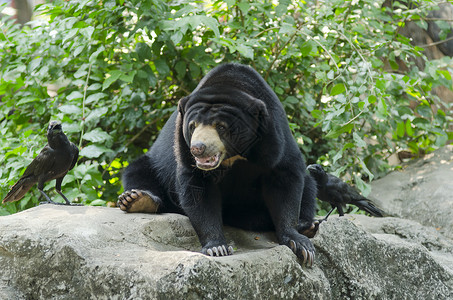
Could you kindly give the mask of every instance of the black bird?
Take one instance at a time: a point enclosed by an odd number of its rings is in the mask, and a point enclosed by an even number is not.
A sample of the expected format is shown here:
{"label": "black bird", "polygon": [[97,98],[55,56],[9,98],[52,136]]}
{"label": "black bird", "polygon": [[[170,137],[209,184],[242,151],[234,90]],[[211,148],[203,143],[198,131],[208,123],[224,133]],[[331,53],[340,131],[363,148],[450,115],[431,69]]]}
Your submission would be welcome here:
{"label": "black bird", "polygon": [[316,197],[320,200],[325,201],[331,204],[332,208],[322,221],[327,220],[327,218],[336,207],[340,216],[344,216],[343,205],[352,204],[367,212],[373,216],[378,217],[382,217],[386,214],[374,205],[371,201],[360,194],[357,190],[334,175],[326,173],[320,164],[311,164],[306,168],[317,183],[318,192]]}
{"label": "black bird", "polygon": [[56,179],[56,183],[55,187],[57,192],[63,197],[67,205],[71,205],[70,201],[65,197],[61,190],[62,181],[67,172],[74,167],[78,159],[78,155],[79,151],[76,145],[68,140],[67,136],[62,131],[61,123],[55,121],[51,121],[48,126],[47,135],[48,144],[46,145],[26,169],[23,175],[11,189],[3,200],[3,203],[8,202],[21,200],[32,186],[38,183],[38,190],[46,199],[48,203],[59,204],[52,201],[48,195],[43,190],[45,182]]}

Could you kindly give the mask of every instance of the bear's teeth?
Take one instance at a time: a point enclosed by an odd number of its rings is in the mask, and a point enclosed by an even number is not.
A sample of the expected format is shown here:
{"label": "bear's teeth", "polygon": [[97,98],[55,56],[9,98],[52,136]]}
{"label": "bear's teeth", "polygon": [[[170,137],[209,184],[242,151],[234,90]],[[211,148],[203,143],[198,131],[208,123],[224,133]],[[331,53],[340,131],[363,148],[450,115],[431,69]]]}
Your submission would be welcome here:
{"label": "bear's teeth", "polygon": [[195,159],[197,163],[200,167],[214,167],[218,164],[220,156],[220,154],[216,154],[216,155],[209,157],[201,158],[195,157]]}

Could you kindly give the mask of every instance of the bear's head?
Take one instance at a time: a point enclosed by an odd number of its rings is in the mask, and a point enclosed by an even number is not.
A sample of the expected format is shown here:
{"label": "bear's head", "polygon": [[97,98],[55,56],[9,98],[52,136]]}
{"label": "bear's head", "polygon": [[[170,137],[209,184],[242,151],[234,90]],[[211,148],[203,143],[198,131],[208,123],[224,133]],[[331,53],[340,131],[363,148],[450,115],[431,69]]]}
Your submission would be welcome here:
{"label": "bear's head", "polygon": [[260,139],[266,128],[268,113],[264,102],[238,90],[218,86],[199,89],[188,97],[182,99],[177,107],[182,118],[181,126],[185,142],[195,162],[197,168],[206,171],[214,170],[220,166],[231,166],[236,159],[247,159],[249,153],[253,147]]}

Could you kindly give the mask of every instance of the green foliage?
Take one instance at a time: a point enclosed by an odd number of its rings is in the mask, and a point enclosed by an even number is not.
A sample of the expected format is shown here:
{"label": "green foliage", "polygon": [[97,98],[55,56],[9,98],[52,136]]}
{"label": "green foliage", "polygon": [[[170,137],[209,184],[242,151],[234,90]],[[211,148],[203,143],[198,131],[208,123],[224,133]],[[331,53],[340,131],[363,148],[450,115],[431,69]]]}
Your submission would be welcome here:
{"label": "green foliage", "polygon": [[[4,196],[45,143],[45,129],[49,120],[61,120],[69,138],[81,147],[79,164],[64,178],[63,189],[68,198],[92,205],[103,205],[116,199],[121,190],[119,178],[120,170],[149,147],[180,98],[190,93],[207,71],[222,62],[236,61],[251,65],[260,72],[280,98],[286,110],[293,133],[309,162],[320,161],[338,175],[348,175],[364,193],[370,188],[365,182],[385,173],[389,167],[385,160],[399,149],[431,151],[445,144],[453,136],[448,130],[452,109],[431,93],[432,88],[441,85],[451,86],[451,77],[446,67],[452,64],[450,59],[427,62],[425,70],[418,70],[413,59],[423,55],[398,33],[405,20],[421,18],[431,1],[423,1],[419,8],[396,10],[391,13],[372,0],[354,1],[248,1],[178,2],[124,0],[88,1],[58,1],[38,6],[39,18],[22,28],[5,17],[1,20],[0,51],[0,159],[3,165],[0,171],[0,196]],[[0,214],[7,214],[36,205],[38,193],[35,188],[23,200],[0,208]]]}

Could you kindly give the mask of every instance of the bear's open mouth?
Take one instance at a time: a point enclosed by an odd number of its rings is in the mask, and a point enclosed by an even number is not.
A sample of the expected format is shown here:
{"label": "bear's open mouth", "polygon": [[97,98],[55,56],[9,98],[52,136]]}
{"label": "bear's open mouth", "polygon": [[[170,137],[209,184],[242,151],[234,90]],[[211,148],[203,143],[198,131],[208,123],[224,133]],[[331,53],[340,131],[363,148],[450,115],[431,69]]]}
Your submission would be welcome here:
{"label": "bear's open mouth", "polygon": [[201,157],[195,157],[196,164],[197,168],[201,169],[206,171],[215,169],[219,166],[223,158],[223,157],[222,153],[218,153],[214,155],[209,157],[205,157],[199,158]]}

